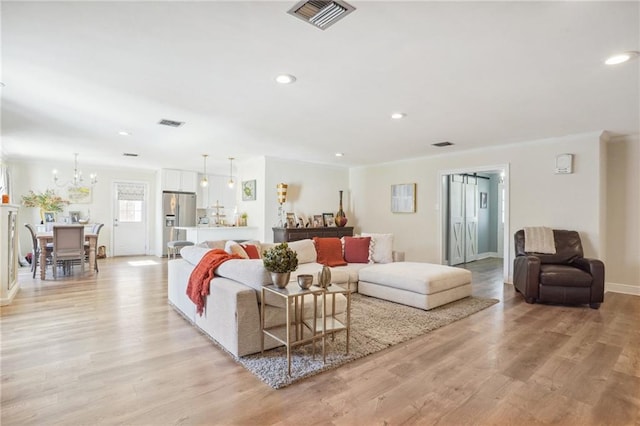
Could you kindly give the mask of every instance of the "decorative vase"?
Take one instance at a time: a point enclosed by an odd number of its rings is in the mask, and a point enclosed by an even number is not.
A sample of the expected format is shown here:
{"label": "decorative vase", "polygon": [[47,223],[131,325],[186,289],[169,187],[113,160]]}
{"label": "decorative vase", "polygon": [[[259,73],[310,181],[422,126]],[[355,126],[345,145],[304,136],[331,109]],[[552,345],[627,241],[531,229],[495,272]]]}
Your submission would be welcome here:
{"label": "decorative vase", "polygon": [[318,273],[318,283],[319,287],[323,288],[327,288],[330,284],[331,282],[331,271],[329,267],[327,266],[323,266],[322,270]]}
{"label": "decorative vase", "polygon": [[344,227],[347,223],[347,219],[345,214],[343,210],[342,199],[343,192],[341,189],[339,192],[339,210],[336,214],[334,221],[337,227]]}
{"label": "decorative vase", "polygon": [[275,286],[279,288],[285,288],[289,282],[290,276],[290,272],[282,273],[274,272],[269,273],[271,274],[272,281]]}

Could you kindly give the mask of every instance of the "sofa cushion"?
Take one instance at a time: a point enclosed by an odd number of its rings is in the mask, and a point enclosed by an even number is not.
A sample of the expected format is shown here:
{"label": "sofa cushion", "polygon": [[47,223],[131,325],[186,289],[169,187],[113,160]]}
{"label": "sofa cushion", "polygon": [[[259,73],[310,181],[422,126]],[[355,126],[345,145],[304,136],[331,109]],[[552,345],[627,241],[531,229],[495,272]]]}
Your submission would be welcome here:
{"label": "sofa cushion", "polygon": [[212,249],[210,248],[197,246],[188,246],[184,247],[180,250],[180,254],[182,258],[188,262],[193,265],[197,265],[206,253]]}
{"label": "sofa cushion", "polygon": [[324,238],[314,237],[313,239],[317,253],[317,262],[324,265],[332,267],[333,266],[340,266],[348,264],[344,259],[342,253],[342,244],[339,238],[336,237],[332,238]]}
{"label": "sofa cushion", "polygon": [[372,263],[371,257],[373,253],[371,242],[371,237],[352,237],[347,236],[343,237],[344,251],[344,260],[348,263]]}
{"label": "sofa cushion", "polygon": [[372,238],[373,242],[373,254],[372,258],[375,263],[393,263],[393,234],[367,233],[363,233],[360,235],[364,237],[368,236]]}
{"label": "sofa cushion", "polygon": [[231,259],[220,265],[215,271],[216,275],[234,280],[260,291],[262,286],[272,284],[271,276],[268,271],[264,268],[262,259]]}
{"label": "sofa cushion", "polygon": [[225,249],[226,240],[208,240],[200,243],[196,244],[196,246],[201,247],[215,249]]}
{"label": "sofa cushion", "polygon": [[453,288],[470,284],[472,276],[471,272],[465,269],[443,265],[414,262],[399,262],[395,263],[370,265],[360,270],[359,275],[360,284],[365,282],[421,294],[433,294]]}
{"label": "sofa cushion", "polygon": [[317,255],[316,248],[313,241],[310,239],[305,239],[303,240],[295,241],[287,243],[289,247],[296,252],[299,264],[304,263],[313,263],[317,261]]}

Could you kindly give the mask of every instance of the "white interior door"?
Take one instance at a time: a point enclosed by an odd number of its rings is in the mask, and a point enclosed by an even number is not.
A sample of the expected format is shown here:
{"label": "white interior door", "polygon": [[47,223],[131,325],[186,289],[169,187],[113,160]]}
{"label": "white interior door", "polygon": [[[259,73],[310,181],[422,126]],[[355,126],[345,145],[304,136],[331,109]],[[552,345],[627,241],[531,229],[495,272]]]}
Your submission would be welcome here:
{"label": "white interior door", "polygon": [[477,260],[478,256],[478,241],[478,210],[479,206],[478,199],[478,191],[477,178],[467,176],[467,181],[464,186],[465,196],[465,207],[464,211],[465,219],[465,263],[472,261]]}
{"label": "white interior door", "polygon": [[113,209],[114,213],[113,234],[113,256],[119,256],[142,255],[147,254],[148,241],[147,228],[147,189],[145,183],[125,182],[115,182],[113,187],[114,199]]}
{"label": "white interior door", "polygon": [[464,263],[465,259],[465,229],[464,222],[465,218],[464,207],[465,207],[464,198],[465,193],[464,190],[463,176],[459,175],[451,175],[449,189],[449,206],[450,210],[449,225],[449,265],[455,265]]}

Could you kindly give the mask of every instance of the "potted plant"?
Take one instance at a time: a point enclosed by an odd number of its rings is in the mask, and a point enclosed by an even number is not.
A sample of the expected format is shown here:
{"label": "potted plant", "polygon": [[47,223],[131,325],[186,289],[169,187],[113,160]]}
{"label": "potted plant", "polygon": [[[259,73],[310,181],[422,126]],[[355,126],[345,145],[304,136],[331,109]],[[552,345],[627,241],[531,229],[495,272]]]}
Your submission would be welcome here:
{"label": "potted plant", "polygon": [[280,288],[284,288],[288,284],[291,272],[296,270],[298,265],[297,253],[293,250],[289,248],[287,243],[283,242],[270,249],[263,251],[263,262],[265,269],[271,273],[272,280],[275,285]]}
{"label": "potted plant", "polygon": [[44,213],[49,212],[58,213],[63,211],[64,206],[69,204],[69,201],[64,199],[56,194],[54,190],[48,189],[44,192],[36,193],[31,189],[28,194],[22,196],[22,204],[26,207],[36,207],[40,208],[41,223],[44,220]]}

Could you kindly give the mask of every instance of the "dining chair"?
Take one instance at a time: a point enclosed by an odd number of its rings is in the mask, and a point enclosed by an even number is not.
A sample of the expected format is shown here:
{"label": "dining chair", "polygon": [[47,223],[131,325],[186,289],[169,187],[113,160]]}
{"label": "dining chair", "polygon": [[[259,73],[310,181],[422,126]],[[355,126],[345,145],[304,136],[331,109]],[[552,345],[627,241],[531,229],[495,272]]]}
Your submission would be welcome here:
{"label": "dining chair", "polygon": [[65,269],[70,265],[70,261],[79,260],[82,268],[82,273],[84,273],[84,261],[85,257],[84,240],[84,225],[61,225],[53,227],[53,245],[52,258],[54,279],[57,278],[57,269],[60,262],[62,263]]}
{"label": "dining chair", "polygon": [[[98,242],[100,230],[103,228],[104,224],[102,223],[93,224],[92,233],[95,233],[97,235],[96,240],[96,251],[98,247]],[[84,246],[85,244],[85,258],[87,262],[89,261],[89,257],[90,243],[86,241],[85,240]],[[99,272],[97,259],[98,261],[97,253],[96,253],[94,265],[93,266],[96,272]]]}
{"label": "dining chair", "polygon": [[[33,278],[35,278],[37,269],[40,259],[41,249],[39,246],[38,241],[36,236],[37,232],[34,226],[30,224],[25,224],[25,227],[30,231],[32,239],[32,249],[31,270],[33,274]],[[46,252],[46,257],[49,262],[52,254],[53,245],[52,243],[48,243],[45,248]],[[46,264],[44,267],[46,268]]]}

